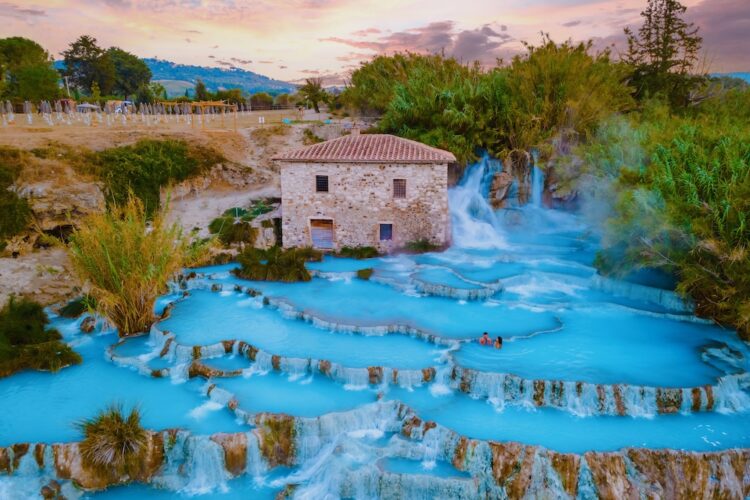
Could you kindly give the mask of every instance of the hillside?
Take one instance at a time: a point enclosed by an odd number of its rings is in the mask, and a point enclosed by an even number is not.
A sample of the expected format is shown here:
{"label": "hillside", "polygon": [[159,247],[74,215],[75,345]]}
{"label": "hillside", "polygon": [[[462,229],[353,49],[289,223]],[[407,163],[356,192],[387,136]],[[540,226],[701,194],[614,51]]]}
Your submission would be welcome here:
{"label": "hillside", "polygon": [[201,66],[177,64],[169,61],[150,58],[145,58],[144,60],[153,73],[152,80],[163,81],[161,80],[177,81],[181,83],[182,92],[184,93],[185,83],[195,84],[198,79],[202,80],[211,91],[219,89],[240,88],[247,92],[252,93],[264,91],[273,94],[279,94],[293,91],[295,86],[289,83],[272,79],[256,73],[238,68],[227,69]]}
{"label": "hillside", "polygon": [[[152,79],[164,85],[170,97],[183,95],[186,89],[192,89],[198,79],[202,80],[210,91],[221,89],[239,88],[248,93],[267,92],[273,95],[292,92],[296,89],[295,85],[290,83],[272,79],[263,75],[237,68],[228,69],[211,67],[178,64],[170,61],[152,58],[144,58],[143,60],[149,67],[153,74]],[[64,61],[55,61],[55,69],[64,69]]]}
{"label": "hillside", "polygon": [[750,72],[734,72],[730,73],[715,73],[711,75],[714,76],[724,76],[736,78],[741,79],[749,83],[750,83]]}

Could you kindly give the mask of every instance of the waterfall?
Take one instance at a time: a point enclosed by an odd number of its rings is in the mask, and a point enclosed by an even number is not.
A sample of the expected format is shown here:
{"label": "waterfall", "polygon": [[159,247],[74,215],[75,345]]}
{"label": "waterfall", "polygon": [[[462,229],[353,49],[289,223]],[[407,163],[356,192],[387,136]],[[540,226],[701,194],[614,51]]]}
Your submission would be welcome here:
{"label": "waterfall", "polygon": [[531,175],[532,185],[530,201],[531,205],[534,207],[540,208],[542,205],[542,198],[544,182],[544,174],[541,169],[534,164]]}
{"label": "waterfall", "polygon": [[455,246],[465,248],[490,249],[502,249],[508,247],[502,235],[501,225],[494,211],[488,203],[486,197],[494,173],[498,168],[498,162],[491,160],[486,156],[482,160],[468,167],[462,180],[453,188],[449,192],[449,201],[453,234],[452,239]]}
{"label": "waterfall", "polygon": [[227,482],[229,475],[225,467],[223,448],[208,436],[191,436],[184,431],[178,431],[174,436],[164,432],[165,448],[165,464],[161,473],[152,481],[154,485],[173,491],[177,491],[190,495],[204,494],[216,491],[224,492],[228,491]]}

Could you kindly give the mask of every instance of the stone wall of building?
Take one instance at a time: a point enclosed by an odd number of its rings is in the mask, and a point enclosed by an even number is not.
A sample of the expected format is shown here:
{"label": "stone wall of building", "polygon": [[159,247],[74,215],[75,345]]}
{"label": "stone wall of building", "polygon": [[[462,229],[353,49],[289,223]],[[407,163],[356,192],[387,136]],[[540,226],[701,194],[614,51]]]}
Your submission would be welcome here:
{"label": "stone wall of building", "polygon": [[[450,219],[448,203],[448,164],[387,164],[307,163],[281,162],[283,247],[311,246],[310,219],[333,219],[334,249],[346,246],[373,246],[384,252],[401,248],[408,242],[423,239],[438,245],[450,243]],[[393,199],[393,179],[406,179],[406,198]],[[380,242],[379,237],[380,223],[393,223],[393,240]],[[316,175],[327,175],[329,179],[329,193],[316,193]]]}

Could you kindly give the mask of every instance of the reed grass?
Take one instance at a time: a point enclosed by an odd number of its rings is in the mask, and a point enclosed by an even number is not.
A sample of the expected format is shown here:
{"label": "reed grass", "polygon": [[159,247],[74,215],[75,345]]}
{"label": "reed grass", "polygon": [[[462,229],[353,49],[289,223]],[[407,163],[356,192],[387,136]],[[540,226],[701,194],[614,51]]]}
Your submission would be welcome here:
{"label": "reed grass", "polygon": [[249,248],[240,253],[237,259],[241,267],[235,271],[236,275],[242,278],[257,281],[273,281],[288,282],[311,281],[311,276],[305,266],[306,261],[318,261],[323,258],[321,253],[311,248],[297,248],[283,249],[279,247],[273,247],[266,250]]}
{"label": "reed grass", "polygon": [[141,459],[145,451],[147,442],[147,433],[141,425],[139,410],[134,407],[126,417],[121,406],[117,405],[111,405],[93,418],[79,422],[78,426],[85,436],[79,446],[82,459],[89,466],[97,470],[102,470],[119,475],[124,474],[132,475],[141,468]]}
{"label": "reed grass", "polygon": [[69,253],[74,266],[80,277],[90,284],[90,294],[96,301],[96,310],[118,328],[120,336],[130,336],[148,331],[154,320],[154,304],[157,297],[165,292],[168,280],[174,276],[191,256],[191,250],[188,240],[183,235],[178,225],[165,223],[165,208],[156,213],[150,223],[143,202],[131,195],[124,205],[111,207],[108,213],[90,215],[72,235],[69,246]]}

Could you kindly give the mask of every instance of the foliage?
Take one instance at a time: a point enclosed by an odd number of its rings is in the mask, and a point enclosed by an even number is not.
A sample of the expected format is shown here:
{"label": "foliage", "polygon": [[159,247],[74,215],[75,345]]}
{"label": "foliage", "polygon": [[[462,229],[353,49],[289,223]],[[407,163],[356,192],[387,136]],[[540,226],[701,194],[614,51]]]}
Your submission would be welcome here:
{"label": "foliage", "polygon": [[91,285],[90,294],[96,301],[96,311],[107,318],[118,328],[121,337],[147,332],[154,319],[153,311],[156,298],[165,291],[167,282],[185,263],[189,250],[187,239],[183,236],[177,224],[167,225],[164,210],[155,213],[151,222],[143,203],[137,198],[131,195],[123,205],[112,205],[108,213],[90,215],[70,237],[69,253],[74,266],[80,277]]}
{"label": "foliage", "polygon": [[393,98],[380,122],[380,130],[426,143],[433,146],[452,151],[461,162],[474,160],[476,149],[483,146],[486,126],[484,113],[492,114],[480,92],[482,88],[482,76],[478,66],[465,67],[454,59],[432,57],[413,67],[405,83],[396,86]]}
{"label": "foliage", "polygon": [[12,188],[20,173],[25,160],[26,152],[10,147],[0,146],[0,215],[0,245],[4,245],[5,241],[24,230],[28,225],[32,216],[31,209],[26,199],[19,196]]}
{"label": "foliage", "polygon": [[311,128],[305,128],[303,131],[303,144],[308,145],[319,143],[324,141],[324,139],[316,135]]}
{"label": "foliage", "polygon": [[284,108],[288,107],[294,104],[291,96],[287,93],[283,93],[278,95],[274,98],[274,105]]}
{"label": "foliage", "polygon": [[454,59],[436,55],[428,56],[408,55],[381,56],[364,65],[353,74],[352,85],[345,91],[348,101],[357,103],[360,108],[383,109],[384,113],[379,124],[379,130],[417,140],[453,152],[461,164],[474,160],[478,150],[484,149],[496,156],[504,156],[515,150],[528,150],[541,147],[564,129],[584,139],[594,131],[599,121],[614,112],[626,110],[633,106],[630,90],[623,82],[627,74],[626,66],[611,62],[608,51],[592,55],[591,43],[574,44],[570,42],[558,44],[545,35],[540,46],[527,45],[527,53],[514,58],[508,67],[497,67],[487,71],[476,65],[463,65]]}
{"label": "foliage", "polygon": [[623,82],[628,70],[623,64],[611,62],[609,51],[591,54],[591,42],[575,44],[568,41],[558,45],[546,35],[539,47],[528,45],[526,54],[514,57],[508,70],[507,95],[496,92],[495,96],[508,102],[507,118],[500,129],[507,131],[507,139],[498,147],[490,148],[492,153],[537,147],[562,130],[570,130],[580,138],[586,139],[595,131],[599,122],[612,114],[632,108],[631,90]]}
{"label": "foliage", "polygon": [[273,97],[269,94],[265,92],[259,92],[254,94],[250,97],[250,101],[251,109],[256,110],[267,110],[272,108],[273,102]]}
{"label": "foliage", "polygon": [[442,57],[438,55],[425,55],[409,53],[397,53],[390,56],[379,56],[363,64],[351,74],[351,82],[342,95],[342,99],[349,106],[366,115],[374,113],[379,114],[385,112],[394,96],[396,85],[405,83],[412,68],[421,65],[436,64]]}
{"label": "foliage", "polygon": [[124,204],[132,193],[145,204],[146,212],[150,214],[159,208],[160,189],[170,183],[179,182],[204,171],[216,164],[225,161],[223,157],[213,149],[188,144],[183,140],[142,140],[132,145],[107,149],[95,154],[94,172],[103,180],[108,206]]}
{"label": "foliage", "polygon": [[223,244],[228,245],[235,243],[240,243],[252,245],[257,237],[257,231],[248,221],[253,219],[244,216],[238,217],[224,215],[213,220],[209,225],[209,233],[217,235],[219,239]]}
{"label": "foliage", "polygon": [[253,248],[247,248],[239,254],[237,259],[241,267],[234,272],[242,278],[258,281],[275,281],[288,282],[311,281],[311,276],[305,266],[305,262],[313,260],[320,260],[322,256],[321,252],[308,248],[297,248],[283,249],[277,246],[265,250]]}
{"label": "foliage", "polygon": [[684,106],[690,103],[690,91],[702,77],[693,75],[703,39],[698,34],[698,28],[682,19],[687,9],[677,0],[649,0],[647,8],[641,14],[644,20],[636,35],[629,27],[624,29],[628,40],[628,50],[624,59],[634,67],[632,82],[639,97],[653,96],[661,94],[668,98],[673,105]]}
{"label": "foliage", "polygon": [[81,357],[66,344],[61,341],[62,337],[57,330],[46,328],[49,322],[48,318],[41,305],[28,299],[19,299],[11,295],[10,299],[0,311],[0,377],[7,376],[24,369],[30,369],[56,371],[63,367],[81,362]]}
{"label": "foliage", "polygon": [[77,318],[90,309],[96,309],[96,302],[94,298],[88,295],[84,295],[70,301],[60,309],[59,314],[64,317],[71,318]]}
{"label": "foliage", "polygon": [[366,269],[361,269],[356,271],[357,278],[364,280],[369,280],[373,274],[374,272],[372,268],[364,268]]}
{"label": "foliage", "polygon": [[157,101],[166,99],[167,94],[164,86],[157,82],[152,82],[139,86],[136,90],[133,99],[136,103],[147,103],[151,104]]}
{"label": "foliage", "polygon": [[435,251],[440,250],[440,246],[433,243],[426,239],[420,239],[412,241],[406,243],[405,248],[406,251],[416,253],[423,253]]}
{"label": "foliage", "polygon": [[320,113],[319,103],[326,103],[328,100],[328,94],[323,87],[323,82],[321,78],[307,78],[304,85],[301,86],[298,90],[298,95],[302,98],[304,103],[313,107],[316,113]]}
{"label": "foliage", "polygon": [[354,247],[350,247],[344,246],[339,251],[337,255],[340,257],[360,259],[366,259],[378,257],[380,254],[376,248],[369,246]]}
{"label": "foliage", "polygon": [[93,418],[79,422],[78,426],[84,435],[84,439],[79,445],[82,460],[87,465],[97,470],[110,472],[114,471],[116,475],[127,475],[136,476],[141,467],[141,463],[147,444],[147,432],[141,425],[139,409],[133,408],[125,417],[122,407],[115,405],[111,405]]}
{"label": "foliage", "polygon": [[44,99],[54,99],[59,93],[58,82],[59,76],[53,67],[50,55],[40,45],[33,41],[22,37],[8,37],[0,40],[0,99],[38,101]]}
{"label": "foliage", "polygon": [[195,90],[194,88],[195,95],[195,99],[199,101],[206,101],[210,99],[208,91],[205,84],[202,80],[198,79],[195,85]]}
{"label": "foliage", "polygon": [[112,60],[114,66],[115,76],[113,91],[117,94],[127,98],[136,92],[136,90],[149,84],[152,74],[150,70],[143,60],[132,54],[116,47],[111,47],[107,52],[108,57]]}
{"label": "foliage", "polygon": [[62,52],[65,65],[64,74],[70,77],[71,84],[85,93],[90,93],[95,82],[98,86],[102,94],[109,95],[115,86],[116,72],[114,63],[108,52],[97,45],[97,39],[87,35],[83,35],[70,44],[68,49]]}
{"label": "foliage", "polygon": [[230,104],[245,104],[245,98],[241,89],[233,88],[235,89],[219,90],[216,91],[213,97],[217,100],[221,100],[225,101]]}
{"label": "foliage", "polygon": [[[667,113],[643,116],[640,123],[633,124],[643,153],[622,166],[616,185],[617,203],[607,226],[603,249],[597,260],[597,266],[606,272],[623,273],[638,267],[658,267],[675,273],[678,279],[678,290],[694,299],[699,313],[735,326],[747,338],[750,334],[750,174],[750,127],[746,118],[750,112],[750,92],[734,91],[722,97],[707,101],[686,115],[679,116]],[[600,152],[593,150],[592,159],[608,155],[611,150],[621,147],[622,142],[610,137],[616,143],[609,147],[599,146]]]}

